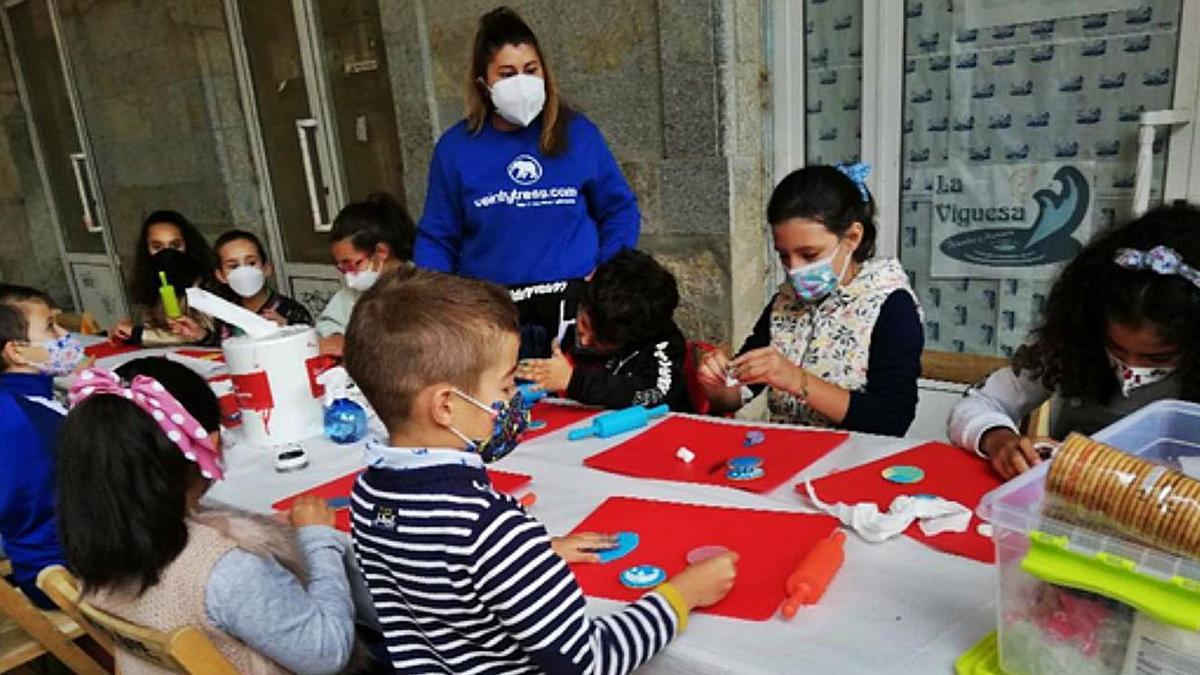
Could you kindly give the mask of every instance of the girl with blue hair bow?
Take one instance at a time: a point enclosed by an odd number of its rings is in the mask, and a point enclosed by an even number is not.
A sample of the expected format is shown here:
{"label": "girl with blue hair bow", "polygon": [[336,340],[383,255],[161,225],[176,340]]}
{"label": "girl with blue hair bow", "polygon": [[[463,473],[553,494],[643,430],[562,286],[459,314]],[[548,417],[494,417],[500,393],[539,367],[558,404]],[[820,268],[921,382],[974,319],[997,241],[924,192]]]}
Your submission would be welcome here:
{"label": "girl with blue hair bow", "polygon": [[733,411],[766,389],[771,421],[902,436],[915,417],[920,360],[924,342],[920,305],[898,260],[873,260],[877,230],[874,220],[875,204],[865,183],[870,166],[860,163],[848,166],[811,166],[791,173],[775,188],[767,208],[776,252],[789,277],[763,311],[753,331],[734,360],[717,351],[706,354],[698,375],[714,413]]}

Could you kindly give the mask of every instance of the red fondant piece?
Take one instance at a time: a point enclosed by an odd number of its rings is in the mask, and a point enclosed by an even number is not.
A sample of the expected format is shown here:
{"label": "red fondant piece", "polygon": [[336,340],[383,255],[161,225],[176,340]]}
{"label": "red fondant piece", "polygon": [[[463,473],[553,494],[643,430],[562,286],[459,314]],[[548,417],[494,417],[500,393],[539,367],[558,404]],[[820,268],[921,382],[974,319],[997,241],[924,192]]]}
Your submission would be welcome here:
{"label": "red fondant piece", "polygon": [[137,345],[120,342],[107,341],[87,346],[84,350],[86,356],[96,359],[101,359],[139,350],[141,347]]}
{"label": "red fondant piece", "polygon": [[178,355],[221,363],[225,363],[224,355],[222,351],[218,349],[200,349],[191,348],[187,349],[177,349],[174,353]]}
{"label": "red fondant piece", "polygon": [[[796,474],[843,442],[848,434],[842,432],[814,431],[772,427],[751,427],[707,421],[689,417],[671,417],[616,446],[586,459],[585,464],[593,468],[630,476],[727,486],[758,493],[769,492],[793,478]],[[741,456],[762,457],[763,477],[743,482],[726,478],[726,461]],[[748,431],[762,431],[764,442],[750,447],[743,446]],[[692,462],[683,462],[676,454],[680,447],[688,447],[696,456]]]}
{"label": "red fondant piece", "polygon": [[[959,448],[941,443],[930,442],[873,462],[829,475],[812,482],[817,495],[825,503],[842,502],[850,504],[867,501],[875,503],[881,510],[886,510],[898,495],[930,494],[961,503],[974,511],[983,496],[1003,483],[991,470],[987,462]],[[982,521],[974,515],[966,532],[958,533],[948,532],[930,537],[923,534],[916,522],[905,531],[906,535],[936,549],[988,563],[994,562],[995,552],[992,539],[978,534],[977,527]],[[881,472],[892,465],[913,465],[925,471],[924,479],[914,484],[897,484],[883,478]],[[802,483],[796,489],[804,495]]]}
{"label": "red fondant piece", "polygon": [[[274,503],[271,507],[277,511],[288,510],[297,497],[310,494],[326,499],[343,498],[349,496],[360,472],[354,472]],[[488,473],[494,488],[499,492],[511,494],[530,482],[532,478],[528,475],[487,469]],[[336,528],[346,532],[350,532],[350,512],[348,508],[339,508],[336,512]]]}
{"label": "red fondant piece", "polygon": [[611,496],[574,528],[573,532],[636,532],[639,537],[639,546],[627,556],[608,564],[575,564],[572,569],[584,592],[590,595],[625,601],[635,600],[646,592],[625,587],[618,581],[621,571],[631,566],[649,564],[660,566],[671,576],[687,567],[686,554],[702,545],[721,545],[738,554],[736,583],[728,596],[715,605],[698,611],[736,618],[761,621],[772,617],[785,599],[787,578],[816,542],[829,537],[838,523],[829,516],[699,505]]}

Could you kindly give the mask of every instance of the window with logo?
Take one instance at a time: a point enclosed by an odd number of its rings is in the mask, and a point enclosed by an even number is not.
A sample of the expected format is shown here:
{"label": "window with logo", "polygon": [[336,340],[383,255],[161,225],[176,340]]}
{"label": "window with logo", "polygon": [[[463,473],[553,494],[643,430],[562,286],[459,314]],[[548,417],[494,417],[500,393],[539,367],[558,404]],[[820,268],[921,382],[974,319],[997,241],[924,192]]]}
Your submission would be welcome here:
{"label": "window with logo", "polygon": [[[1058,270],[1098,231],[1129,218],[1135,181],[1139,114],[1171,107],[1183,0],[1098,3],[1114,10],[1083,14],[1076,3],[1001,2],[908,0],[906,4],[899,255],[924,306],[927,349],[1010,356],[1027,336]],[[1161,143],[1155,147],[1152,199],[1158,194],[1166,156]]]}

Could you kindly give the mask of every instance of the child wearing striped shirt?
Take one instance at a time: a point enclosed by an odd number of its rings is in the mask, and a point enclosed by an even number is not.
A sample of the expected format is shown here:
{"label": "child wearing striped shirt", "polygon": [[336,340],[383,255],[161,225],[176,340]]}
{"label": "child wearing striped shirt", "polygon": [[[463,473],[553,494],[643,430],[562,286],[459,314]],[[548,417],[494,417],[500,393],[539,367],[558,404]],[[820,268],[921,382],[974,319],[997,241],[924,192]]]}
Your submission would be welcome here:
{"label": "child wearing striped shirt", "polygon": [[346,334],[345,365],[386,425],[390,441],[367,445],[368,468],[357,481],[352,498],[354,548],[379,616],[392,667],[396,673],[627,673],[646,662],[686,626],[689,610],[717,602],[726,595],[734,582],[736,554],[731,553],[694,565],[615,614],[589,619],[583,595],[566,563],[595,559],[591,550],[611,540],[597,535],[551,541],[544,527],[512,499],[493,490],[483,465],[508,453],[517,442],[522,424],[514,382],[519,342],[517,312],[505,289],[489,283],[408,268],[389,273],[359,300]]}

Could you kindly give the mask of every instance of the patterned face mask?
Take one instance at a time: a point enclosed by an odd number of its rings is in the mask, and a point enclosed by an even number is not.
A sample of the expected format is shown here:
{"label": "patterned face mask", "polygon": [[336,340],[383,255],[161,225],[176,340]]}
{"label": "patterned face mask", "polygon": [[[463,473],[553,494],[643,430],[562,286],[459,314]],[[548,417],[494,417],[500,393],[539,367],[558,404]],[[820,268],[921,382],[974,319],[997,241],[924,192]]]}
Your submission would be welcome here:
{"label": "patterned face mask", "polygon": [[38,344],[48,353],[46,360],[36,365],[42,374],[57,377],[69,375],[73,372],[85,358],[84,348],[76,336],[69,333],[59,338],[44,341]]}
{"label": "patterned face mask", "polygon": [[798,298],[805,302],[817,302],[825,298],[836,289],[850,262],[850,255],[845,260],[840,273],[834,273],[833,262],[840,248],[840,241],[838,245],[826,258],[788,270],[789,278]]}
{"label": "patterned face mask", "polygon": [[1162,380],[1169,376],[1175,371],[1177,367],[1142,367],[1129,365],[1106,350],[1107,357],[1120,385],[1122,396],[1128,398],[1133,391],[1141,387],[1149,385]]}
{"label": "patterned face mask", "polygon": [[485,463],[495,462],[513,451],[520,442],[522,436],[529,424],[531,417],[530,409],[519,390],[509,401],[496,401],[490,406],[459,390],[455,389],[457,395],[491,415],[493,419],[493,429],[490,437],[482,440],[473,440],[453,427],[449,429],[466,444],[467,448],[479,454]]}

